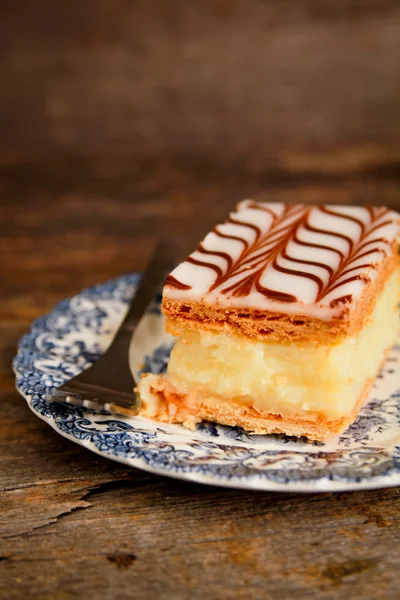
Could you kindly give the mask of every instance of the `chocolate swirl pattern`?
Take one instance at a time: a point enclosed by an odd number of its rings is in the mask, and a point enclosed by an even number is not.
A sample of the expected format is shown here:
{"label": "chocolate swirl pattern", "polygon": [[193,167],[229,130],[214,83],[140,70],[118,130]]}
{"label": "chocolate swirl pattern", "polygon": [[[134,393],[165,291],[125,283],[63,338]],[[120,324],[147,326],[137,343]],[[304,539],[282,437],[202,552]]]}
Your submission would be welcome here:
{"label": "chocolate swirl pattern", "polygon": [[185,261],[175,269],[166,282],[164,294],[169,299],[203,301],[211,305],[255,308],[307,314],[328,318],[359,298],[366,283],[375,279],[380,262],[392,251],[393,243],[400,234],[399,215],[383,207],[310,206],[273,203],[257,203],[249,200],[240,203],[225,223],[217,226]]}

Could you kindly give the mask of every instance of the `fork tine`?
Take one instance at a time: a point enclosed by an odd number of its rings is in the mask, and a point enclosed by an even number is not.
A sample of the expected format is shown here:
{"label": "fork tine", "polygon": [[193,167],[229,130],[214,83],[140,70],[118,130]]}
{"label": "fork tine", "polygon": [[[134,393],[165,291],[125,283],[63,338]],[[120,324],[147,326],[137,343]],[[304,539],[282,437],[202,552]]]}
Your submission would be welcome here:
{"label": "fork tine", "polygon": [[123,405],[122,403],[116,402],[107,402],[103,399],[101,400],[94,396],[90,398],[81,396],[76,394],[70,394],[55,390],[55,392],[46,395],[45,400],[51,403],[71,405],[97,411],[106,411],[111,413],[115,413],[127,416],[133,416],[137,415],[139,408],[138,403],[131,402],[130,404]]}

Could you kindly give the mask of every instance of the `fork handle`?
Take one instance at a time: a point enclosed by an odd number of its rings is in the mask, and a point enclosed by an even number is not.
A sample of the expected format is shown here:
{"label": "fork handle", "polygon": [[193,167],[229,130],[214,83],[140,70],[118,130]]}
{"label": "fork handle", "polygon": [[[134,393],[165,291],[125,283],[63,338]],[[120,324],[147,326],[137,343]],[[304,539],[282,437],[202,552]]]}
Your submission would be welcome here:
{"label": "fork handle", "polygon": [[157,245],[154,251],[148,267],[143,275],[139,285],[139,289],[132,302],[116,336],[124,329],[132,331],[135,329],[139,321],[156,294],[160,288],[160,281],[164,281],[172,269],[176,266],[179,255],[179,247],[173,242],[161,240]]}

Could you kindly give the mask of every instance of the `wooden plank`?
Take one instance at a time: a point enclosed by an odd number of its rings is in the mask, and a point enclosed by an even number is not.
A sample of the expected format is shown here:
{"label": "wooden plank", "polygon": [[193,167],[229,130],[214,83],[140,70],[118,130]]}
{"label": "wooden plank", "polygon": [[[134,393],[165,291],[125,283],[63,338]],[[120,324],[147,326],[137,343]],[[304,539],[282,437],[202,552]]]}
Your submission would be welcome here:
{"label": "wooden plank", "polygon": [[400,71],[400,7],[396,1],[319,2],[315,0],[285,1],[207,0],[199,4],[182,0],[173,3],[117,0],[70,1],[66,6],[44,0],[33,3],[23,0],[17,3],[7,2],[0,22],[2,90],[0,97],[1,130],[0,151],[4,156],[54,151],[78,153],[99,152],[175,153],[226,156],[249,156],[292,172],[315,167],[334,172],[400,160],[400,114],[399,93]]}
{"label": "wooden plank", "polygon": [[13,377],[10,365],[18,339],[34,317],[51,308],[54,302],[88,285],[134,268],[141,268],[162,225],[170,235],[193,237],[223,216],[235,201],[250,194],[282,200],[353,202],[367,197],[399,207],[397,178],[390,169],[364,175],[288,178],[264,173],[253,166],[169,160],[132,163],[129,158],[114,160],[95,158],[80,163],[80,171],[72,159],[56,159],[37,164],[4,166],[0,176],[0,239],[6,260],[1,260],[0,341],[0,597],[9,600],[28,598],[33,600],[119,598],[183,600],[220,599],[301,599],[397,600],[399,593],[398,573],[400,566],[400,490],[392,489],[342,494],[301,495],[262,493],[204,487],[157,477],[108,461],[62,438],[30,412],[24,400],[13,390]]}
{"label": "wooden plank", "polygon": [[[165,598],[198,598],[210,594],[216,598],[338,598],[396,598],[398,593],[400,493],[398,489],[342,494],[304,495],[267,494],[203,487],[140,474],[105,461],[76,448],[67,453],[61,451],[44,454],[40,445],[35,453],[27,444],[23,460],[36,470],[50,459],[48,470],[53,472],[53,480],[18,487],[2,494],[1,511],[7,518],[9,526],[1,545],[0,580],[6,598],[32,597],[93,598],[101,594],[106,597]],[[8,451],[21,456],[21,446],[15,442]],[[13,465],[16,478],[22,470],[17,460]],[[27,409],[19,403],[18,411],[21,421]],[[85,474],[78,472],[86,466]]]}
{"label": "wooden plank", "polygon": [[[400,206],[397,171],[390,168],[337,176],[327,176],[312,172],[289,176],[279,170],[264,170],[262,166],[253,162],[201,160],[190,158],[161,158],[157,160],[134,159],[131,155],[118,157],[108,156],[82,159],[55,158],[36,163],[0,164],[0,187],[2,194],[0,217],[0,243],[7,260],[0,262],[2,293],[0,300],[0,318],[21,318],[27,323],[50,308],[58,300],[85,287],[122,273],[142,269],[157,237],[163,235],[179,238],[193,245],[214,224],[224,218],[237,201],[249,196],[280,201],[349,203],[353,202],[383,203],[394,208]],[[26,290],[34,291],[34,298]]]}

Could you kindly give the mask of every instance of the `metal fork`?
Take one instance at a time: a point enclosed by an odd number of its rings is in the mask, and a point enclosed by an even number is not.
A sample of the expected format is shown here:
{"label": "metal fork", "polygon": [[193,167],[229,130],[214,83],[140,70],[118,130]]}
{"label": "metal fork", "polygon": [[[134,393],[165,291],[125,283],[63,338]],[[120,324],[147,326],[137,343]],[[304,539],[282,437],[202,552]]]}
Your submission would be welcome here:
{"label": "metal fork", "polygon": [[136,293],[133,298],[127,313],[120,326],[111,344],[101,357],[85,371],[70,380],[46,396],[47,401],[74,405],[96,410],[105,410],[119,414],[130,415],[137,414],[139,407],[133,390],[135,383],[129,364],[129,349],[133,333],[149,305],[161,288],[165,279],[177,262],[178,250],[171,242],[161,241],[157,246],[146,270],[143,275]]}

